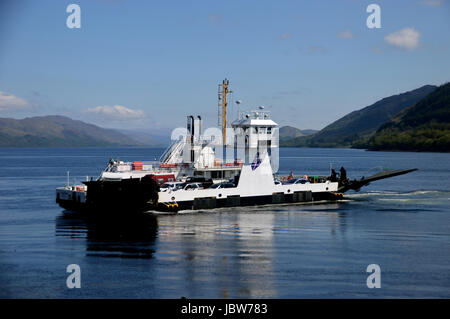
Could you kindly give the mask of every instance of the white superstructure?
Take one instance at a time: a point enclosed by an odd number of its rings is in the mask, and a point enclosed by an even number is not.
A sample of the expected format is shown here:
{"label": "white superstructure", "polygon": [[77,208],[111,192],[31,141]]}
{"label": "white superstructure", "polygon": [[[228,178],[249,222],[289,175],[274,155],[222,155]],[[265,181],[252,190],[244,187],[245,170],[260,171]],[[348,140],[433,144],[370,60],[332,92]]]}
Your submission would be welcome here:
{"label": "white superstructure", "polygon": [[232,188],[212,188],[189,190],[170,190],[166,192],[158,192],[159,203],[178,204],[185,202],[192,202],[197,199],[208,198],[219,200],[234,196],[239,196],[241,201],[247,198],[251,201],[257,201],[256,197],[260,197],[290,195],[297,193],[317,193],[338,192],[338,182],[332,182],[328,180],[321,183],[287,184],[275,185],[274,178],[269,155],[266,151],[258,166],[257,161],[249,164],[244,164],[240,173],[239,180],[236,186]]}

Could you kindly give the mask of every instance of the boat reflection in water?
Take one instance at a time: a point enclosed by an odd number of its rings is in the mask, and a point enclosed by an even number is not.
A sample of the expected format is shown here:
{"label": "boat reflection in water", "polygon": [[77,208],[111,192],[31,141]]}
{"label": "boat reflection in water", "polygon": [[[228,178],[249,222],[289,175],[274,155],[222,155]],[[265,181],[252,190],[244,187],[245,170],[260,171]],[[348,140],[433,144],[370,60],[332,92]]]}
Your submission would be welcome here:
{"label": "boat reflection in water", "polygon": [[[299,287],[317,282],[326,270],[321,262],[325,260],[326,268],[335,267],[334,271],[339,272],[339,267],[346,266],[329,251],[323,259],[319,258],[318,243],[330,241],[335,243],[346,238],[346,217],[344,212],[341,216],[342,204],[317,204],[300,206],[238,207],[226,209],[187,211],[176,214],[150,214],[136,215],[127,219],[121,218],[87,218],[75,213],[65,211],[56,219],[56,235],[66,237],[58,242],[63,249],[71,251],[70,262],[81,262],[85,274],[93,274],[86,282],[100,282],[89,288],[102,295],[104,282],[113,281],[118,290],[114,297],[196,298],[273,298],[294,295]],[[280,287],[287,287],[288,293],[280,293]],[[77,251],[82,254],[78,260]],[[304,256],[313,256],[312,260]]]}
{"label": "boat reflection in water", "polygon": [[276,294],[273,285],[274,268],[273,263],[275,258],[273,229],[274,225],[274,214],[252,208],[217,209],[214,213],[203,211],[173,215],[160,216],[158,236],[158,258],[161,262],[176,265],[181,265],[182,267],[167,268],[157,273],[158,277],[163,280],[176,277],[181,284],[179,288],[187,296],[194,298],[207,295],[216,298],[231,298],[235,296],[246,297],[270,297]]}
{"label": "boat reflection in water", "polygon": [[61,215],[56,218],[56,236],[65,236],[73,238],[87,238],[86,256],[108,257],[129,258],[152,258],[154,251],[151,247],[153,246],[157,233],[158,226],[156,217],[150,214],[142,214],[129,217],[117,216],[110,216],[106,218],[103,216],[87,216],[77,213],[69,211],[63,211]]}

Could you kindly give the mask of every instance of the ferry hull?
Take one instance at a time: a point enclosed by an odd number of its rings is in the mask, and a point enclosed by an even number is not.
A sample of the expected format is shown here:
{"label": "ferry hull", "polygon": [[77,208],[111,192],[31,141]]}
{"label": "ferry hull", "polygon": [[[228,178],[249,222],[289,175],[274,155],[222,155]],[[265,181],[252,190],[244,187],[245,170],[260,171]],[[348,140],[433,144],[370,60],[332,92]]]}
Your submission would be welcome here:
{"label": "ferry hull", "polygon": [[84,183],[87,187],[85,204],[82,208],[82,201],[71,203],[60,203],[60,206],[86,210],[98,213],[104,212],[111,214],[116,212],[128,214],[136,212],[154,211],[166,211],[175,212],[181,210],[196,210],[211,209],[223,207],[231,207],[296,203],[323,200],[336,200],[341,198],[337,193],[339,183],[327,181],[320,183],[313,183],[289,185],[275,185],[269,158],[266,154],[258,167],[247,165],[243,166],[236,186],[229,188],[212,188],[188,190],[183,189],[161,192],[156,181],[149,176],[138,179],[124,179],[117,181],[98,180]]}
{"label": "ferry hull", "polygon": [[287,204],[306,203],[313,203],[319,201],[335,201],[343,198],[342,194],[329,192],[320,192],[314,193],[308,191],[304,192],[299,192],[292,194],[279,194],[239,197],[241,196],[230,196],[223,198],[208,197],[167,204],[168,203],[155,203],[147,201],[143,199],[138,206],[133,198],[135,204],[131,205],[132,201],[127,200],[125,202],[113,205],[111,203],[104,205],[98,201],[94,204],[91,202],[80,202],[72,200],[66,200],[60,199],[56,201],[63,209],[93,214],[130,214],[141,213],[149,211],[172,212],[176,212],[182,210],[199,210],[232,207],[238,207]]}
{"label": "ferry hull", "polygon": [[343,195],[340,193],[326,192],[319,192],[313,193],[308,191],[291,194],[274,194],[270,195],[248,196],[244,197],[236,196],[229,196],[226,198],[219,198],[213,197],[197,198],[190,200],[179,202],[167,205],[161,202],[154,210],[158,211],[174,212],[182,210],[198,210],[219,208],[255,206],[288,204],[305,203],[312,203],[320,201],[335,201],[343,199]]}
{"label": "ferry hull", "polygon": [[67,190],[57,190],[57,197],[56,201],[63,209],[94,213],[121,214],[125,213],[128,214],[144,212],[153,208],[157,205],[159,186],[151,177],[124,179],[117,181],[105,181],[101,180],[84,182],[87,187],[87,191],[81,201],[77,191],[73,191],[71,196],[66,196]]}

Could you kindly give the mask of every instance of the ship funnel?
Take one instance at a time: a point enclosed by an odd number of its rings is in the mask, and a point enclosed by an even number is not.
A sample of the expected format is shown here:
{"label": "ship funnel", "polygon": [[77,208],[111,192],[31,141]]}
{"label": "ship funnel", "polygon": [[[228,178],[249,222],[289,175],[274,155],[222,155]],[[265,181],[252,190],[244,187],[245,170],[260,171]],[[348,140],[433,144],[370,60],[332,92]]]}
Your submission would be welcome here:
{"label": "ship funnel", "polygon": [[199,127],[198,131],[199,139],[199,141],[202,133],[202,119],[200,115],[198,115]]}
{"label": "ship funnel", "polygon": [[186,125],[188,136],[190,136],[191,132],[191,127],[190,116],[187,116],[187,127]]}
{"label": "ship funnel", "polygon": [[187,116],[187,131],[190,138],[191,136],[191,140],[194,135],[194,118],[191,114],[190,116]]}
{"label": "ship funnel", "polygon": [[194,117],[191,115],[189,116],[188,117],[188,133],[190,136],[190,159],[192,163],[195,161],[194,156],[194,139],[195,129],[194,125],[195,125]]}

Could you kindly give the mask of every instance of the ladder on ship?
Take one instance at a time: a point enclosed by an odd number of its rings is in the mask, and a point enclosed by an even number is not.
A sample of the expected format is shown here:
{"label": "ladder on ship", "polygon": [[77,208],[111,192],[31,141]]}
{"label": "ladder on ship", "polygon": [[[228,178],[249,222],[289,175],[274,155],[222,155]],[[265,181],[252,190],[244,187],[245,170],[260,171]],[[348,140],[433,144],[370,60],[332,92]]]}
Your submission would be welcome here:
{"label": "ladder on ship", "polygon": [[175,160],[175,156],[177,156],[183,148],[185,143],[181,140],[176,140],[169,146],[160,158],[160,162],[166,164],[171,163]]}

